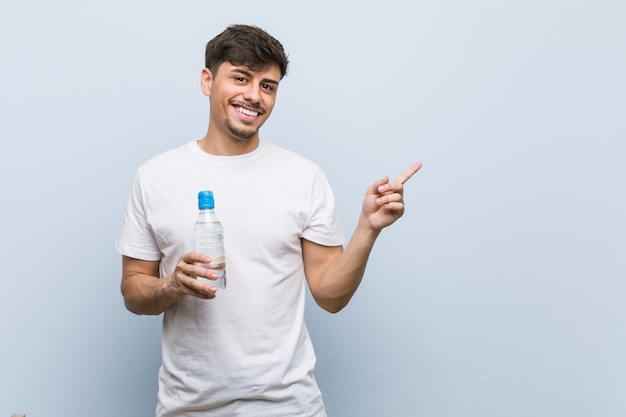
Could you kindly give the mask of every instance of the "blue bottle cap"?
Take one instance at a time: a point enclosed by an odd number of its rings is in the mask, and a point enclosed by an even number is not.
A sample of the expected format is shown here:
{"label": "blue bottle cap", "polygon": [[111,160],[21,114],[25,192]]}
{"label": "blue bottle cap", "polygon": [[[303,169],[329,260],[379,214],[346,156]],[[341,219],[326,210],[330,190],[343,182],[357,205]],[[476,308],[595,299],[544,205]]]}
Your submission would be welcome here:
{"label": "blue bottle cap", "polygon": [[200,191],[198,194],[198,208],[201,209],[213,209],[214,207],[214,199],[213,192],[208,190],[204,190],[206,191]]}

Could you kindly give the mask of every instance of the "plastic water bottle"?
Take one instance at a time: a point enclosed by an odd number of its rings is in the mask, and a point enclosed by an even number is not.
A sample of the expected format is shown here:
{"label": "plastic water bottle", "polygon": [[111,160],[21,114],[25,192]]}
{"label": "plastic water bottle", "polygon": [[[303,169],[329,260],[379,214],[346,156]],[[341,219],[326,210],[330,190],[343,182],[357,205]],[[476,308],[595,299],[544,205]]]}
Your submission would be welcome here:
{"label": "plastic water bottle", "polygon": [[211,280],[200,278],[211,285],[222,289],[226,287],[225,253],[223,242],[223,228],[214,211],[214,197],[212,191],[200,191],[198,194],[198,201],[199,215],[194,228],[194,233],[196,252],[204,254],[211,258],[210,264],[199,264],[205,268],[214,269],[218,276],[217,280]]}

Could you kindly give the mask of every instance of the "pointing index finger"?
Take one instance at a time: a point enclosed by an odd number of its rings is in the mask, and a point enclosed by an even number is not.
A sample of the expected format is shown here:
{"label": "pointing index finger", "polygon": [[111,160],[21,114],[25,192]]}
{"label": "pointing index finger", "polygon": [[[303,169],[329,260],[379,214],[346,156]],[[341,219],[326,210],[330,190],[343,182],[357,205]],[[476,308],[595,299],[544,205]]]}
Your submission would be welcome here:
{"label": "pointing index finger", "polygon": [[414,164],[408,169],[400,174],[394,182],[402,184],[406,183],[422,166],[421,162],[418,162]]}

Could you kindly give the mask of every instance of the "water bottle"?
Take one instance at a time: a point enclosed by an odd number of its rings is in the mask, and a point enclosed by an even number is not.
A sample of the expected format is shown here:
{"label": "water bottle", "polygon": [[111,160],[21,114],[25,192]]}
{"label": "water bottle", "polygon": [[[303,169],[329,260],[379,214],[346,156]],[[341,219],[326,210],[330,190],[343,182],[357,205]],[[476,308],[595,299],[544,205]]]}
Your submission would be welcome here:
{"label": "water bottle", "polygon": [[211,258],[210,264],[199,264],[206,268],[213,269],[218,275],[217,280],[211,280],[199,278],[216,287],[224,289],[226,285],[225,253],[223,243],[223,228],[214,211],[214,197],[212,191],[200,191],[198,194],[198,202],[199,214],[194,229],[195,247],[197,252],[207,255]]}

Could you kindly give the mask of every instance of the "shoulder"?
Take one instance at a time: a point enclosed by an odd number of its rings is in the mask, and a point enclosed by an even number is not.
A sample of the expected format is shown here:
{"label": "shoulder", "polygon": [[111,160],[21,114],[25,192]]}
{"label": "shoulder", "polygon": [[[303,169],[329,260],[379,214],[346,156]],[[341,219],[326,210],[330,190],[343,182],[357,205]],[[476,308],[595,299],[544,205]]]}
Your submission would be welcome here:
{"label": "shoulder", "polygon": [[190,166],[193,156],[191,145],[194,142],[190,142],[176,148],[168,150],[154,156],[146,161],[137,169],[136,176],[140,182],[157,182],[168,181],[169,178],[178,177],[185,174],[186,167]]}
{"label": "shoulder", "polygon": [[265,142],[264,144],[267,157],[272,162],[299,168],[299,170],[304,171],[310,170],[312,172],[321,172],[321,169],[318,164],[307,158],[290,150],[284,148],[269,142]]}
{"label": "shoulder", "polygon": [[190,149],[190,144],[188,143],[173,149],[168,150],[150,158],[138,167],[135,173],[134,180],[134,186],[142,190],[142,194],[147,193],[151,193],[157,190],[164,190],[173,185],[182,183],[190,174],[188,167],[192,165],[193,155]]}
{"label": "shoulder", "polygon": [[160,170],[165,167],[178,164],[187,160],[192,157],[191,146],[194,142],[188,142],[188,143],[173,149],[168,150],[154,156],[143,163],[139,168],[140,171]]}

